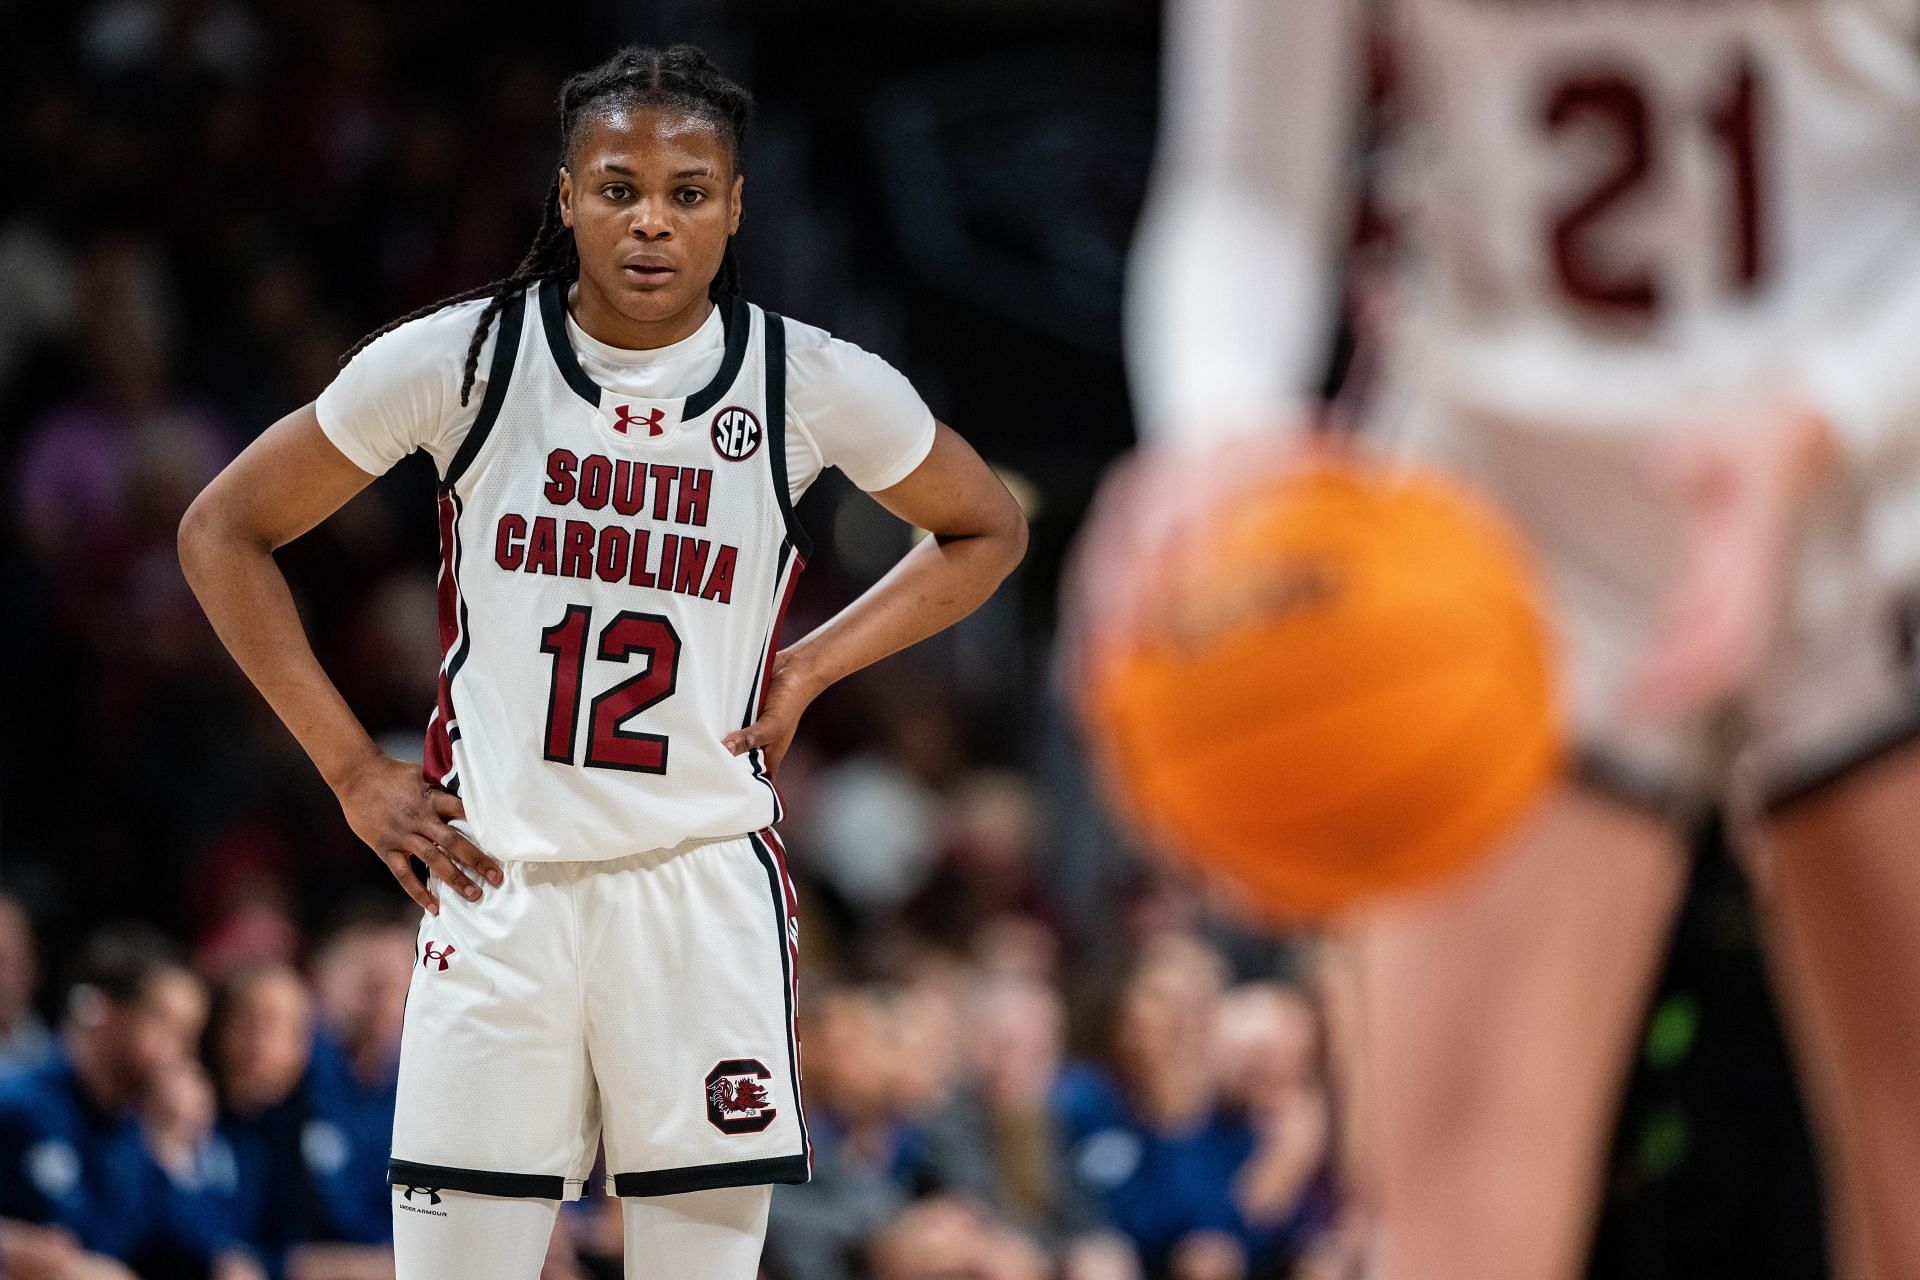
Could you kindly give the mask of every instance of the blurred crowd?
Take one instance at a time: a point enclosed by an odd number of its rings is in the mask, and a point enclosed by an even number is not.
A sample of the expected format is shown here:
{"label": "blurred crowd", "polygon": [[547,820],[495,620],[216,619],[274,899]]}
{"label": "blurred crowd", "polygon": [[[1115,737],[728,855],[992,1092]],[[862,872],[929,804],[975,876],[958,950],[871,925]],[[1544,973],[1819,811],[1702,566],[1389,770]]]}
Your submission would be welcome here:
{"label": "blurred crowd", "polygon": [[[401,1012],[416,953],[406,900],[347,829],[330,793],[216,643],[177,570],[173,532],[188,500],[250,437],[321,390],[358,334],[429,299],[503,274],[530,238],[552,159],[552,94],[564,72],[637,35],[701,39],[763,94],[749,189],[774,215],[747,219],[741,254],[754,296],[893,357],[934,397],[978,393],[965,349],[940,359],[900,348],[909,304],[874,286],[848,241],[875,216],[845,153],[847,84],[812,85],[766,48],[784,29],[726,4],[530,12],[498,3],[100,0],[0,10],[0,592],[8,625],[0,629],[0,854],[0,1265],[10,1275],[329,1279],[391,1274],[385,1170]],[[1302,957],[1229,925],[1192,885],[1122,854],[1088,800],[1015,585],[956,632],[833,691],[815,706],[781,777],[803,918],[800,1018],[815,1181],[777,1193],[764,1268],[770,1280],[1101,1280],[1332,1275],[1340,1267],[1324,1030]],[[431,466],[414,458],[281,556],[320,658],[383,746],[416,759],[437,668]],[[824,482],[801,512],[823,547],[794,604],[796,634],[852,598],[909,543],[866,502]],[[618,1202],[596,1194],[561,1215],[549,1277],[619,1275]],[[1037,358],[1052,395],[1097,406],[1120,400],[1118,363],[1069,371]],[[976,412],[990,458],[995,430],[1041,439],[1022,421]],[[1013,374],[995,393],[1040,404]]]}
{"label": "blurred crowd", "polygon": [[[1316,1000],[1300,987],[1271,981],[1234,982],[1222,953],[1192,933],[1168,929],[1144,939],[1090,1024],[1090,1051],[1076,1053],[1058,939],[1031,915],[986,915],[962,950],[916,945],[883,975],[817,967],[803,978],[804,1099],[816,1156],[813,1182],[776,1190],[763,1267],[767,1280],[1237,1280],[1340,1277],[1352,1255],[1336,1211],[1325,1034]],[[386,1164],[405,997],[416,959],[414,923],[387,907],[362,905],[321,938],[300,966],[237,949],[193,965],[146,926],[109,926],[86,940],[72,958],[52,1026],[38,1013],[41,963],[27,912],[0,898],[0,1265],[12,1276],[230,1280],[374,1280],[392,1275]],[[622,1275],[619,1201],[594,1193],[562,1213],[543,1280]],[[484,1079],[448,1083],[483,1101]]]}

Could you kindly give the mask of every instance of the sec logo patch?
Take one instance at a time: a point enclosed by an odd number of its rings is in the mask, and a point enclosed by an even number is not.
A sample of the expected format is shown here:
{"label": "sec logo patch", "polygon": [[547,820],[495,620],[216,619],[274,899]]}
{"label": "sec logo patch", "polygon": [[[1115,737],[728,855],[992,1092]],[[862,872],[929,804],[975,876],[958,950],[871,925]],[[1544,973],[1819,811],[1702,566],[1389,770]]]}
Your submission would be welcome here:
{"label": "sec logo patch", "polygon": [[711,435],[715,451],[728,460],[740,461],[752,456],[760,445],[763,435],[761,424],[749,410],[735,406],[721,409],[713,419]]}

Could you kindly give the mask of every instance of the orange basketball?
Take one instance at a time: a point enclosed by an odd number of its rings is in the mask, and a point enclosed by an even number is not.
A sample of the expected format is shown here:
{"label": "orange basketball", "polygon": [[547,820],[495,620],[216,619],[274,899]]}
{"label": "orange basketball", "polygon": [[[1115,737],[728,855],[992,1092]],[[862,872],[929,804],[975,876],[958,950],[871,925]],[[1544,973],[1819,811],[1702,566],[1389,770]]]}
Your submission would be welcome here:
{"label": "orange basketball", "polygon": [[1166,606],[1135,635],[1102,637],[1090,662],[1086,698],[1090,735],[1124,806],[1154,838],[1235,883],[1255,907],[1281,920],[1327,916],[1362,899],[1436,880],[1476,860],[1542,794],[1560,763],[1561,745],[1546,626],[1520,539],[1487,504],[1435,475],[1353,465],[1323,465],[1286,474],[1236,502],[1156,571]]}

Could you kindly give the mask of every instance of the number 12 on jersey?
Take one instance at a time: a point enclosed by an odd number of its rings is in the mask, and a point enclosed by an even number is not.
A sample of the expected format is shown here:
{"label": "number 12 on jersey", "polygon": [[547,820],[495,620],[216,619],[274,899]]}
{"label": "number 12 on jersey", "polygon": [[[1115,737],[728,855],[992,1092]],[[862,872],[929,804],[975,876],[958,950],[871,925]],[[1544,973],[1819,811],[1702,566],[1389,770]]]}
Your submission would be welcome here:
{"label": "number 12 on jersey", "polygon": [[[663,774],[667,768],[669,744],[667,736],[625,729],[626,721],[673,695],[681,642],[671,622],[662,615],[622,610],[601,628],[595,655],[598,661],[627,664],[635,654],[644,655],[646,669],[595,696],[589,705],[587,743],[581,766]],[[592,611],[587,605],[570,604],[561,620],[541,631],[540,651],[553,657],[553,666],[543,741],[545,760],[574,765]]]}

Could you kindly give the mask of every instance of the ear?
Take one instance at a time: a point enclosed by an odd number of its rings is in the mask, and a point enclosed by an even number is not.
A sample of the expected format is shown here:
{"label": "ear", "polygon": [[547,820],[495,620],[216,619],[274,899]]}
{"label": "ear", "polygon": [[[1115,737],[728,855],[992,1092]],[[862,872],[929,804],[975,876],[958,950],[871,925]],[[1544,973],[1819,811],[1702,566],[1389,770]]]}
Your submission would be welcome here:
{"label": "ear", "polygon": [[744,175],[737,175],[734,180],[729,198],[730,202],[730,216],[729,235],[737,233],[740,225],[742,214],[742,195],[744,183]]}
{"label": "ear", "polygon": [[564,166],[558,170],[558,202],[563,224],[569,228],[573,227],[573,212],[571,206],[573,187],[570,171]]}

